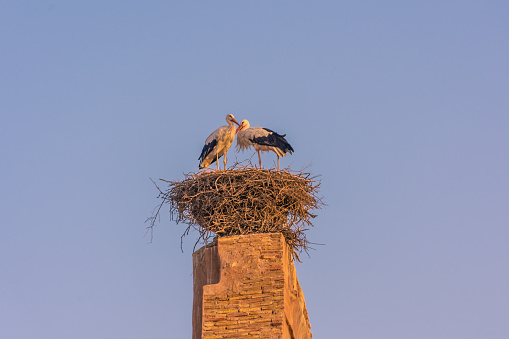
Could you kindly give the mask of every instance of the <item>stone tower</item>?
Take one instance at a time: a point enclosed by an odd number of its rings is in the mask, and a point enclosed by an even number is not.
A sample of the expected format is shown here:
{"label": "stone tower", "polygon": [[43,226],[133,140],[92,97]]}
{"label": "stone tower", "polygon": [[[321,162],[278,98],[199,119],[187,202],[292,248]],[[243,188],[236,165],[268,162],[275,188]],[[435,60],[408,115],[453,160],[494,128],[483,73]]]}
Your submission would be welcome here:
{"label": "stone tower", "polygon": [[221,237],[215,242],[199,249],[193,255],[194,296],[193,301],[193,339],[248,338],[310,339],[312,335],[303,293],[299,284],[291,254],[283,236],[279,233],[262,233],[248,235]]}

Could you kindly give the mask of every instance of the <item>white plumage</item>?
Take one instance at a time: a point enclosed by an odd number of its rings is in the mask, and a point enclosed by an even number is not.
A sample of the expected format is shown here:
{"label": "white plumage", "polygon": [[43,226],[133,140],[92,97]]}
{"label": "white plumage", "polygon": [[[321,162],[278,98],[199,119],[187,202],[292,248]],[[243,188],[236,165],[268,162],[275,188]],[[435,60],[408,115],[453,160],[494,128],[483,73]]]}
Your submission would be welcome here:
{"label": "white plumage", "polygon": [[224,167],[226,170],[226,154],[233,142],[236,132],[234,123],[239,125],[232,114],[228,114],[226,117],[227,126],[223,126],[212,132],[206,140],[199,159],[200,161],[199,169],[206,168],[215,161],[218,169],[219,167],[217,162],[220,157],[223,156]]}
{"label": "white plumage", "polygon": [[279,170],[279,157],[286,156],[286,152],[292,154],[293,150],[292,146],[285,139],[286,133],[285,135],[281,135],[269,129],[260,127],[250,127],[249,120],[242,120],[241,123],[237,129],[238,134],[237,137],[237,149],[243,151],[251,146],[257,151],[259,160],[259,165],[261,169],[261,161],[260,152],[273,151],[277,156],[277,165]]}

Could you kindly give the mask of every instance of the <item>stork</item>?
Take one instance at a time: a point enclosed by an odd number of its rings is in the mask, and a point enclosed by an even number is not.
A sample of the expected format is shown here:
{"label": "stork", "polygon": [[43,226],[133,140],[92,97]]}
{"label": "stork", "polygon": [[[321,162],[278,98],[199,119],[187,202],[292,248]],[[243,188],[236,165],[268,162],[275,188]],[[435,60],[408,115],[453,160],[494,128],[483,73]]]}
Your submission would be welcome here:
{"label": "stork", "polygon": [[243,120],[235,132],[238,132],[237,139],[237,150],[243,150],[252,147],[257,151],[259,160],[259,165],[261,169],[261,161],[260,152],[273,151],[277,156],[277,166],[279,171],[279,157],[284,156],[288,153],[292,154],[293,150],[292,146],[287,141],[285,138],[286,134],[282,135],[269,129],[260,127],[250,127],[249,120]]}
{"label": "stork", "polygon": [[229,126],[223,126],[212,132],[206,140],[200,156],[198,160],[200,160],[199,169],[206,168],[216,161],[217,169],[219,169],[218,160],[223,155],[224,168],[226,169],[226,154],[232,144],[235,137],[236,131],[234,123],[240,126],[231,113],[226,116],[226,121]]}

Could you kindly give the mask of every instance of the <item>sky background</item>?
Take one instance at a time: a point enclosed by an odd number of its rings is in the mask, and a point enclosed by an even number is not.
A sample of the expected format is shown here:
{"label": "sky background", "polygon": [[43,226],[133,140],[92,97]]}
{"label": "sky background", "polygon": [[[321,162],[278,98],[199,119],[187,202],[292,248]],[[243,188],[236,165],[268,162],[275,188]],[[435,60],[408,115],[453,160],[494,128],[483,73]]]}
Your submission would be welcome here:
{"label": "sky background", "polygon": [[[0,1],[0,304],[0,337],[30,339],[191,338],[192,252],[196,234],[189,234],[180,250],[180,237],[186,227],[164,215],[154,231],[153,243],[145,236],[145,220],[157,204],[157,192],[149,178],[179,180],[198,167],[198,158],[206,136],[224,123],[227,113],[285,134],[296,152],[280,162],[297,170],[311,163],[308,170],[322,177],[321,193],[327,206],[319,212],[307,239],[320,244],[297,268],[315,338],[396,339],[509,339],[509,158],[509,1]],[[274,167],[275,154],[263,156],[265,167]],[[250,152],[236,155],[240,161],[251,156]]]}

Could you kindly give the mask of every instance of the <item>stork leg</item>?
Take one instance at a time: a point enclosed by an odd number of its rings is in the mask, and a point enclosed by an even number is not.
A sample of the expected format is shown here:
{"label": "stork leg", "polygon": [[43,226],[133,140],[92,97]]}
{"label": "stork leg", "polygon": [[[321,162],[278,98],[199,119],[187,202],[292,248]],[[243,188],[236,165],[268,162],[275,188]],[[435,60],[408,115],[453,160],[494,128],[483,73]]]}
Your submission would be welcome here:
{"label": "stork leg", "polygon": [[218,160],[218,154],[216,151],[216,165],[217,171],[219,169]]}
{"label": "stork leg", "polygon": [[277,157],[277,166],[279,172],[279,158],[280,158],[278,154]]}
{"label": "stork leg", "polygon": [[261,161],[260,151],[256,151],[258,152],[259,163],[259,167],[261,170],[262,166]]}
{"label": "stork leg", "polygon": [[226,165],[227,161],[226,156],[226,152],[223,157],[224,159],[223,158],[224,166],[225,171],[226,169]]}

